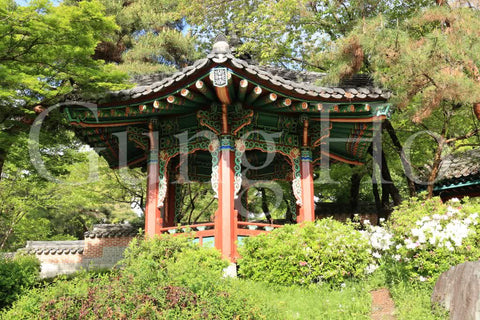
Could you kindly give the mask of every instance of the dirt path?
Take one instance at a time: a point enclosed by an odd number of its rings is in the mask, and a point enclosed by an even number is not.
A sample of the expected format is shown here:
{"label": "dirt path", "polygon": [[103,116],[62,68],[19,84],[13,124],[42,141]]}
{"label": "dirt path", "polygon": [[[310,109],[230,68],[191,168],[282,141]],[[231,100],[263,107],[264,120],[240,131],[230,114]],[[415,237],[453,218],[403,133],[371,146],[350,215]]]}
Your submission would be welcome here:
{"label": "dirt path", "polygon": [[381,288],[370,292],[372,299],[372,307],[371,320],[396,320],[396,316],[394,315],[395,309],[394,303],[390,295],[389,291],[385,288]]}

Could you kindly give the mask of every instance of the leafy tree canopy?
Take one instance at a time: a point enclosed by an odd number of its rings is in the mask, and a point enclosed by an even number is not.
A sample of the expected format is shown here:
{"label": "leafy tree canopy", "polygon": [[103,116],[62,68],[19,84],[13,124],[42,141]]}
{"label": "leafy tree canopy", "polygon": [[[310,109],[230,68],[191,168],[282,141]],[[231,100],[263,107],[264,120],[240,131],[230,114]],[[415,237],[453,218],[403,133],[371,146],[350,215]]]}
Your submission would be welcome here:
{"label": "leafy tree canopy", "polygon": [[116,84],[124,79],[124,75],[103,62],[92,58],[96,46],[100,40],[117,29],[113,18],[104,16],[102,5],[96,1],[82,1],[73,6],[62,4],[54,7],[51,2],[45,0],[33,1],[26,6],[20,6],[9,0],[0,0],[0,58],[0,104],[2,117],[11,119],[13,115],[22,116],[26,113],[34,113],[32,109],[36,104],[52,102],[77,88],[87,92],[103,92],[109,89],[119,89],[125,86]]}
{"label": "leafy tree canopy", "polygon": [[141,74],[172,71],[185,66],[190,62],[198,58],[198,53],[195,49],[195,39],[186,32],[187,24],[179,8],[179,1],[165,0],[158,1],[152,0],[139,0],[135,1],[117,0],[100,0],[105,7],[107,14],[113,16],[119,27],[116,32],[103,40],[96,48],[95,57],[109,61],[118,63],[118,68],[131,74]]}
{"label": "leafy tree canopy", "polygon": [[326,50],[314,57],[316,63],[330,66],[331,71],[326,81],[336,81],[340,78],[347,78],[358,72],[369,72],[378,83],[392,90],[394,95],[391,101],[399,107],[399,117],[394,118],[396,126],[412,133],[423,130],[434,138],[433,143],[422,141],[417,151],[421,151],[423,155],[430,154],[430,160],[424,157],[422,161],[431,165],[428,178],[430,196],[433,190],[433,183],[437,176],[442,155],[447,147],[457,148],[461,146],[478,145],[478,135],[477,121],[473,113],[472,105],[480,101],[480,76],[479,67],[480,55],[478,39],[480,35],[480,27],[477,22],[480,12],[469,8],[440,6],[426,9],[408,19],[393,25],[385,22],[385,17],[381,15],[375,18],[360,22],[349,35],[335,42]]}
{"label": "leafy tree canopy", "polygon": [[411,1],[341,0],[321,0],[317,1],[297,0],[269,0],[265,1],[235,0],[220,1],[210,0],[201,0],[193,3],[184,1],[184,11],[187,16],[200,40],[205,40],[209,42],[211,38],[220,32],[226,33],[234,42],[238,42],[237,47],[238,52],[247,52],[260,62],[265,63],[275,62],[279,63],[290,64],[294,61],[300,62],[305,66],[311,65],[308,60],[311,53],[319,51],[331,41],[341,38],[350,32],[360,20],[382,14],[386,15],[386,20],[393,24],[398,20],[408,17],[431,2],[431,0]]}

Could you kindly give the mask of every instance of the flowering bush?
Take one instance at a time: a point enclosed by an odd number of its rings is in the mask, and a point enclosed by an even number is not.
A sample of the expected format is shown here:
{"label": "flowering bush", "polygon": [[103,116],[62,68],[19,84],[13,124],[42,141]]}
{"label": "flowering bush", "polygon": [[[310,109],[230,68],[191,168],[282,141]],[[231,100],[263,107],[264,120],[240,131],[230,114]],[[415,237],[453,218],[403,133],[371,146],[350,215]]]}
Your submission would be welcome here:
{"label": "flowering bush", "polygon": [[239,250],[242,257],[238,262],[240,275],[246,278],[287,285],[296,284],[307,284],[325,282],[336,284],[344,282],[346,278],[356,277],[360,278],[365,276],[366,272],[373,261],[368,240],[350,223],[345,224],[331,219],[323,219],[313,223],[306,223],[302,226],[296,225],[287,225],[268,234],[247,238]]}
{"label": "flowering bush", "polygon": [[365,234],[369,239],[373,250],[372,254],[377,261],[377,265],[384,263],[389,280],[399,280],[403,279],[434,282],[440,274],[456,264],[480,259],[480,206],[478,201],[467,200],[462,204],[457,199],[444,204],[438,199],[422,201],[412,199],[405,202],[393,212],[390,220],[385,227],[368,226]]}

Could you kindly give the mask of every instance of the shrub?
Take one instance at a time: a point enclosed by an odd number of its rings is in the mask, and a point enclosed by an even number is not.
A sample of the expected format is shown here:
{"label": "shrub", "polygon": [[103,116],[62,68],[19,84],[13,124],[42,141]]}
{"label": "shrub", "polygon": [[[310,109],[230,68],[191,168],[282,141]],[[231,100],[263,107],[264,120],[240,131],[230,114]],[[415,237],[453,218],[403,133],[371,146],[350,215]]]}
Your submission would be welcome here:
{"label": "shrub", "polygon": [[192,242],[190,236],[175,236],[167,235],[145,241],[137,240],[130,244],[121,268],[106,274],[83,273],[71,280],[59,280],[42,290],[34,289],[17,302],[12,309],[2,315],[4,319],[71,319],[75,318],[98,319],[256,319],[266,318],[264,309],[256,307],[254,301],[239,294],[232,289],[227,280],[222,278],[222,270],[227,264],[216,250],[202,248]]}
{"label": "shrub", "polygon": [[239,248],[239,252],[242,257],[238,262],[240,275],[246,278],[287,285],[298,284],[309,284],[323,282],[334,284],[343,283],[345,279],[354,277],[361,278],[365,276],[368,266],[372,261],[370,247],[367,239],[350,223],[345,224],[331,219],[323,219],[313,223],[306,223],[302,226],[296,225],[287,225],[268,234],[264,234],[246,239],[243,245]]}
{"label": "shrub", "polygon": [[480,256],[480,206],[478,200],[471,200],[467,199],[462,203],[457,200],[444,204],[437,198],[427,200],[409,199],[393,212],[390,220],[385,228],[369,227],[368,231],[370,239],[378,239],[384,243],[383,247],[372,245],[374,249],[374,254],[384,265],[388,281],[392,282],[404,280],[413,280],[423,282],[435,282],[439,275],[453,266],[468,261],[478,260]]}
{"label": "shrub", "polygon": [[142,240],[134,239],[130,244],[125,253],[125,258],[120,262],[124,274],[131,275],[138,284],[144,287],[148,287],[152,281],[172,281],[180,285],[185,285],[190,287],[195,291],[209,288],[221,278],[223,270],[228,265],[228,261],[222,260],[221,255],[216,249],[202,247],[192,241],[193,237],[188,234],[183,234],[174,236],[167,234],[147,240]]}
{"label": "shrub", "polygon": [[0,257],[0,308],[4,308],[9,305],[18,298],[19,295],[35,284],[38,278],[40,270],[40,263],[36,257],[25,255],[17,255],[12,259]]}

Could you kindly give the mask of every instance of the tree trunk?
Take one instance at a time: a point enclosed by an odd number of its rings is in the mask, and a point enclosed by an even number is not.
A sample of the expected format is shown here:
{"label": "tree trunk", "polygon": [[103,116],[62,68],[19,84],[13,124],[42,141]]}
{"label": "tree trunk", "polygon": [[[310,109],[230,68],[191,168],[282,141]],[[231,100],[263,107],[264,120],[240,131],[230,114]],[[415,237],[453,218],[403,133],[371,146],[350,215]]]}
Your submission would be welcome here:
{"label": "tree trunk", "polygon": [[269,210],[268,205],[265,188],[260,188],[262,200],[262,210],[270,224],[271,222],[272,224],[272,219]]}
{"label": "tree trunk", "polygon": [[402,166],[404,170],[404,174],[407,181],[408,189],[409,189],[409,193],[411,197],[416,196],[416,190],[414,182],[410,177],[413,177],[412,170],[411,166],[405,155],[402,145],[396,134],[396,132],[389,120],[386,120],[384,123],[385,128],[387,131],[391,139],[396,151],[400,158]]}
{"label": "tree trunk", "polygon": [[432,167],[428,181],[427,193],[427,198],[430,199],[433,197],[434,183],[438,175],[439,170],[441,161],[442,160],[441,156],[444,146],[446,142],[445,138],[451,115],[446,113],[445,114],[445,118],[440,136],[437,140],[438,145],[434,155],[434,159]]}
{"label": "tree trunk", "polygon": [[289,201],[285,198],[283,199],[286,205],[287,209],[285,216],[286,221],[293,223],[294,222],[292,210],[291,210]]}
{"label": "tree trunk", "polygon": [[372,176],[372,189],[375,201],[376,211],[377,209],[377,215],[380,215],[382,210],[382,204],[380,198],[378,187],[378,181],[377,181],[375,173],[373,173]]}
{"label": "tree trunk", "polygon": [[[395,206],[400,204],[401,202],[401,196],[400,196],[398,188],[394,185],[389,168],[388,169],[388,164],[386,160],[385,154],[382,149],[381,156],[381,165],[382,187],[382,198],[383,196],[383,191],[385,188],[388,192],[387,193],[386,200],[388,203],[388,193],[392,198],[393,202]],[[383,206],[385,209],[385,204]]]}
{"label": "tree trunk", "polygon": [[7,155],[7,150],[1,147],[0,148],[0,182],[2,178],[3,168]]}
{"label": "tree trunk", "polygon": [[427,188],[428,194],[427,198],[429,199],[433,197],[434,183],[435,179],[437,178],[440,166],[441,160],[441,156],[443,149],[444,144],[443,143],[443,138],[442,136],[442,141],[440,141],[436,150],[433,163],[431,172],[428,181],[428,186]]}
{"label": "tree trunk", "polygon": [[361,175],[357,173],[353,173],[351,177],[350,198],[350,208],[352,212],[355,212],[358,208],[358,201],[360,186],[362,175]]}

